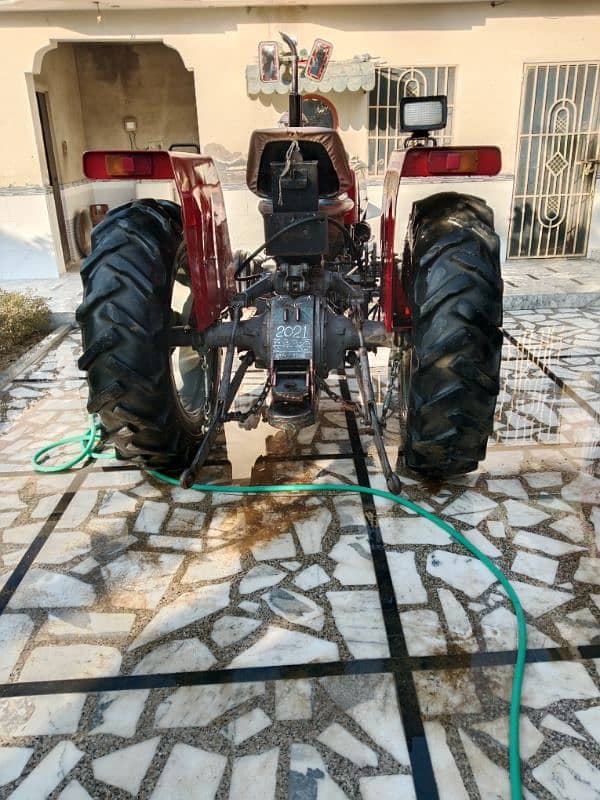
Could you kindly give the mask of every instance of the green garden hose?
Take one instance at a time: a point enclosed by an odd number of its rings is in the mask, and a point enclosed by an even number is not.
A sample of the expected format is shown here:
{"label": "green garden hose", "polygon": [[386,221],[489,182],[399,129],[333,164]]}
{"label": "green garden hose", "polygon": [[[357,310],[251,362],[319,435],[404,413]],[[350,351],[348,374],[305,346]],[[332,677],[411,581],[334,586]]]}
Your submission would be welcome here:
{"label": "green garden hose", "polygon": [[[521,694],[525,665],[527,634],[524,612],[516,592],[504,574],[493,561],[448,523],[409,500],[382,490],[358,485],[336,484],[294,484],[243,486],[229,486],[194,484],[191,488],[195,490],[210,493],[239,494],[314,492],[351,492],[379,497],[393,502],[421,516],[443,530],[470,552],[488,569],[501,584],[508,596],[516,613],[518,633],[517,642],[517,654],[512,686],[509,720],[509,767],[511,800],[522,800],[522,791],[519,749],[519,726]],[[74,436],[46,445],[34,454],[32,460],[34,469],[39,472],[63,472],[90,458],[104,458],[112,456],[96,451],[102,445],[100,433],[94,418],[90,417],[89,431],[80,436]],[[42,462],[50,451],[74,443],[81,443],[81,452],[64,463],[53,466],[45,466]],[[178,486],[180,481],[154,470],[148,470],[148,474],[163,482]]]}

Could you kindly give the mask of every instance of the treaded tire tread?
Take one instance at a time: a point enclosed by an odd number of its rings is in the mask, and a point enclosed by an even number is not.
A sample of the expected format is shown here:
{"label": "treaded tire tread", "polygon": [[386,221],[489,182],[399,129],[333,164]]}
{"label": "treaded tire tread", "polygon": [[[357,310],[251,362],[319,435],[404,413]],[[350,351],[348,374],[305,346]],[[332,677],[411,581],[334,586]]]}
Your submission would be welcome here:
{"label": "treaded tire tread", "polygon": [[480,198],[449,192],[434,195],[414,204],[408,231],[408,261],[402,274],[412,316],[412,354],[405,449],[406,464],[416,471],[436,479],[472,471],[485,456],[487,440],[492,432],[501,358],[502,290],[498,238],[494,231],[492,210]]}
{"label": "treaded tire tread", "polygon": [[88,411],[99,414],[102,425],[119,456],[149,467],[178,468],[188,464],[202,437],[201,422],[187,413],[178,401],[172,378],[171,357],[166,334],[171,321],[171,290],[175,271],[182,266],[177,255],[183,238],[180,207],[168,201],[137,200],[111,211],[94,230],[92,236],[92,252],[82,265],[81,274],[84,287],[83,301],[75,313],[82,331],[83,354],[79,360],[80,369],[86,370],[89,390]]}

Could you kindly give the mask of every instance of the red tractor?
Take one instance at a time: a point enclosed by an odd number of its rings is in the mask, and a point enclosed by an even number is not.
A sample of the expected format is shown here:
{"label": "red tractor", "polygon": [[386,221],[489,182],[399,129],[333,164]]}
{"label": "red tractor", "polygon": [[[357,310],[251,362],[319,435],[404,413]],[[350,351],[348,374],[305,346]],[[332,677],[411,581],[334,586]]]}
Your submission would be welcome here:
{"label": "red tractor", "polygon": [[[252,253],[231,252],[221,185],[212,159],[201,155],[168,151],[103,151],[84,154],[84,172],[90,179],[174,179],[182,204],[159,200],[137,200],[113,210],[93,231],[93,250],[81,268],[85,296],[76,314],[82,329],[84,351],[78,365],[88,373],[89,411],[99,414],[105,437],[113,443],[119,456],[153,468],[181,470],[181,485],[190,487],[224,422],[261,414],[275,427],[296,431],[315,422],[320,394],[335,395],[326,378],[350,367],[356,371],[361,400],[357,410],[371,428],[390,491],[398,492],[401,485],[388,459],[382,439],[389,408],[405,416],[404,456],[410,469],[435,478],[472,471],[484,457],[493,422],[501,355],[502,282],[492,210],[480,198],[451,192],[438,193],[414,204],[401,257],[395,253],[395,208],[402,177],[495,175],[501,170],[498,147],[438,147],[430,134],[446,125],[446,97],[405,98],[401,103],[401,128],[411,136],[392,154],[385,178],[379,244],[373,239],[364,208],[358,179],[336,130],[303,126],[298,80],[299,60],[295,39],[283,34],[292,76],[288,127],[253,131],[249,148],[246,185],[258,198],[265,229],[265,243]],[[382,346],[391,347],[389,391],[379,412],[367,353]],[[265,370],[265,385],[246,415],[230,409],[249,366]],[[326,67],[333,46],[318,39],[304,67],[306,77],[319,79]],[[259,47],[261,80],[276,80],[281,59],[275,42]],[[391,402],[397,386],[401,402]]]}

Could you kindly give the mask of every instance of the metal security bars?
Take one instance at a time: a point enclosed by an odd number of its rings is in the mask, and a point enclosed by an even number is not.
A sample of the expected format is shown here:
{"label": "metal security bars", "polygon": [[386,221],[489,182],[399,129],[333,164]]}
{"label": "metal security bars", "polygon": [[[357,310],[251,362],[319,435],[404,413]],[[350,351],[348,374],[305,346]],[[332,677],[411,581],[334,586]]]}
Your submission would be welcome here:
{"label": "metal security bars", "polygon": [[454,105],[455,66],[432,66],[430,67],[389,67],[376,69],[376,83],[369,96],[369,173],[375,176],[384,174],[388,160],[393,150],[401,146],[408,135],[399,130],[399,112],[400,100],[404,97],[412,97],[442,94],[448,97],[448,119],[446,128],[435,133],[439,144],[451,144],[452,125]]}
{"label": "metal security bars", "polygon": [[595,181],[600,150],[599,135],[600,113],[600,62],[590,63],[539,64],[525,66],[516,172],[508,253],[512,258],[536,258],[586,255],[590,227]]}

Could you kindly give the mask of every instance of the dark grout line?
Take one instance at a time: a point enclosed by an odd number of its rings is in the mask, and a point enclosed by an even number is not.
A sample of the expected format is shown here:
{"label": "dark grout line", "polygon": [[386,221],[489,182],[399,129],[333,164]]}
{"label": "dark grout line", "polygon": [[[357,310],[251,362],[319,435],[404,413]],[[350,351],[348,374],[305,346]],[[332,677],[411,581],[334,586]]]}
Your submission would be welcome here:
{"label": "dark grout line", "polygon": [[[377,516],[377,510],[372,496],[361,494],[361,501],[367,524],[368,535],[390,655],[397,667],[393,670],[397,698],[409,755],[417,800],[438,800],[439,796],[421,713],[414,679],[408,659],[408,650],[398,611],[394,589]],[[356,418],[352,412],[346,411],[346,420],[351,443],[354,453],[354,464],[359,484],[366,487],[371,485],[359,434]],[[352,399],[346,380],[340,380],[340,394],[347,403]]]}
{"label": "dark grout line", "polygon": [[44,523],[40,531],[36,536],[16,566],[0,592],[0,615],[6,610],[7,606],[27,573],[30,567],[63,515],[67,508],[73,500],[87,472],[83,469],[76,473],[67,491],[62,494],[51,513]]}
{"label": "dark grout line", "polygon": [[584,400],[561,378],[554,373],[541,358],[537,357],[527,348],[523,345],[511,334],[503,327],[502,331],[505,338],[518,348],[526,357],[534,363],[563,391],[568,395],[597,422],[600,423],[600,413],[596,412],[591,405]]}
{"label": "dark grout line", "polygon": [[[490,652],[449,654],[413,657],[392,657],[329,662],[313,662],[308,664],[252,667],[137,675],[126,675],[8,683],[0,685],[0,699],[61,694],[175,688],[186,686],[219,685],[241,683],[285,680],[316,679],[339,676],[355,676],[373,674],[394,674],[397,678],[407,672],[444,671],[478,669],[500,666],[514,666],[517,651],[492,651]],[[600,645],[587,645],[578,647],[546,648],[527,650],[526,663],[573,662],[600,658]],[[426,795],[428,800],[434,795]]]}

